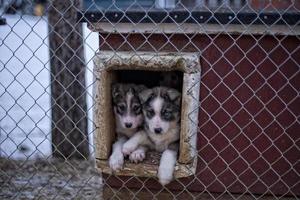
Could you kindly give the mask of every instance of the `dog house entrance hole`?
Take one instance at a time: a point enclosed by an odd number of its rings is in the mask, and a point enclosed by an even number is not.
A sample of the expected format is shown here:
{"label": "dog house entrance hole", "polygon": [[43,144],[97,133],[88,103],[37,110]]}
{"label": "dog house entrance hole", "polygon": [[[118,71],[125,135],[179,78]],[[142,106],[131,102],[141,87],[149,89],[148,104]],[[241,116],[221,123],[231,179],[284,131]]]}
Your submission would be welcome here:
{"label": "dog house entrance hole", "polygon": [[183,76],[183,72],[177,71],[176,70],[172,71],[156,71],[136,70],[115,70],[114,73],[116,73],[116,82],[125,83],[129,83],[140,84],[144,85],[149,88],[155,87],[158,86],[166,86],[171,87],[177,89],[180,93],[182,90]]}
{"label": "dog house entrance hole", "polygon": [[[174,88],[180,92],[181,94],[182,90],[183,76],[183,72],[177,71],[176,70],[172,71],[163,71],[131,70],[113,70],[109,73],[113,73],[115,77],[115,81],[113,82],[120,83],[128,83],[140,85],[144,85],[148,88],[152,88],[158,86],[165,86]],[[159,165],[159,164],[161,153],[160,153],[153,151],[148,151],[145,160],[140,164],[146,164],[150,166],[152,165],[155,166]],[[130,163],[128,159],[129,158],[125,159],[125,165]],[[115,142],[116,137],[111,141]]]}

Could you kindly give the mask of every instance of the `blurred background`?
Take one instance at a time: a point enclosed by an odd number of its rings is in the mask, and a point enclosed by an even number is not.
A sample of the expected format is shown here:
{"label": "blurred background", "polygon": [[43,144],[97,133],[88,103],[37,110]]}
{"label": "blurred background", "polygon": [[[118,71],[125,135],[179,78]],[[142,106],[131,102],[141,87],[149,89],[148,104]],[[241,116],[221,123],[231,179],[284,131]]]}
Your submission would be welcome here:
{"label": "blurred background", "polygon": [[[300,60],[300,39],[299,35],[300,1],[296,0],[85,0],[50,1],[43,0],[0,0],[0,191],[0,199],[95,199],[102,198],[103,187],[123,189],[135,188],[148,191],[152,199],[163,190],[169,192],[174,199],[179,198],[178,190],[187,193],[193,198],[204,197],[208,199],[262,199],[299,198],[300,192],[300,103]],[[120,51],[156,51],[154,52],[170,51],[180,54],[184,52],[195,52],[199,54],[202,69],[200,88],[200,97],[198,137],[198,165],[196,174],[188,179],[177,179],[167,188],[163,188],[149,178],[130,177],[126,179],[111,175],[103,176],[95,168],[95,148],[93,142],[93,135],[95,128],[93,122],[93,59],[96,53],[101,50]],[[165,24],[174,26],[172,30],[165,28]],[[149,24],[154,28],[144,31]],[[152,187],[159,187],[157,194]],[[123,199],[113,194],[112,198]],[[123,25],[124,29],[117,29]]]}

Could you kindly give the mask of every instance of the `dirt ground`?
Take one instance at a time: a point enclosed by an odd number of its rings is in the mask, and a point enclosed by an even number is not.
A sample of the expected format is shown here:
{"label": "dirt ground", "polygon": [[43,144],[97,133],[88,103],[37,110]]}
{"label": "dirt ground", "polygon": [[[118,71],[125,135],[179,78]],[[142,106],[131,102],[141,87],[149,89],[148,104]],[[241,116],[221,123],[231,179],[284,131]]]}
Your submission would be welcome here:
{"label": "dirt ground", "polygon": [[[67,160],[69,161],[51,159],[43,160],[35,160],[17,161],[0,158],[0,199],[3,200],[11,199],[16,200],[43,199],[53,199],[57,200],[68,199],[81,199],[103,199],[102,194],[103,184],[101,175],[95,170],[93,161],[89,161]],[[114,188],[110,188],[111,192],[106,189],[105,196],[114,199],[124,199],[124,195],[127,199],[131,196],[126,189],[122,190]],[[253,195],[234,195],[222,194],[222,199],[228,200],[233,199],[233,195],[237,199],[246,200],[255,199]],[[198,199],[203,199],[208,200],[217,198],[220,199],[218,195],[214,197],[214,194],[200,193],[189,193]],[[160,199],[173,199],[174,195],[168,195],[169,193],[161,192],[157,197]],[[263,196],[258,196],[258,199],[267,200],[278,199],[273,196]],[[149,199],[153,198],[152,193],[147,192],[141,194],[145,199]],[[280,199],[287,200],[293,200],[298,198],[288,197],[280,198]],[[188,197],[184,199],[191,199],[189,194]]]}
{"label": "dirt ground", "polygon": [[0,199],[69,199],[101,199],[102,185],[102,180],[101,175],[92,167],[94,166],[93,161],[77,161],[75,160],[69,161],[49,159],[48,160],[22,161],[16,161],[0,158]]}

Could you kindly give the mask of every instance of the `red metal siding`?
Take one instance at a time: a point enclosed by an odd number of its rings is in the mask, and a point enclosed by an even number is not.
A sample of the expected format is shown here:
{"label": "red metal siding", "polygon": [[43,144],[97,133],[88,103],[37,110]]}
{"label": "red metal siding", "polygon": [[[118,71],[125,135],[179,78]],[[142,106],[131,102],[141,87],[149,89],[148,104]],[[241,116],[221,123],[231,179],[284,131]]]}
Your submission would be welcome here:
{"label": "red metal siding", "polygon": [[[172,182],[168,187],[172,189],[181,190],[187,187],[191,191],[200,191],[221,192],[228,191],[236,193],[242,193],[249,192],[261,194],[267,193],[280,194],[292,193],[300,195],[299,175],[300,169],[300,152],[299,148],[300,142],[300,100],[299,96],[300,86],[300,39],[293,36],[262,36],[202,35],[198,34],[194,35],[172,34],[167,35],[155,34],[150,35],[132,34],[100,34],[100,50],[135,51],[166,51],[201,52],[201,62],[202,72],[201,83],[198,143],[198,164],[196,176]],[[153,179],[146,179],[122,177],[122,180],[128,180],[126,187],[147,188],[154,188],[159,189],[160,185]],[[113,176],[104,176],[108,184],[115,186],[120,186],[124,184]]]}

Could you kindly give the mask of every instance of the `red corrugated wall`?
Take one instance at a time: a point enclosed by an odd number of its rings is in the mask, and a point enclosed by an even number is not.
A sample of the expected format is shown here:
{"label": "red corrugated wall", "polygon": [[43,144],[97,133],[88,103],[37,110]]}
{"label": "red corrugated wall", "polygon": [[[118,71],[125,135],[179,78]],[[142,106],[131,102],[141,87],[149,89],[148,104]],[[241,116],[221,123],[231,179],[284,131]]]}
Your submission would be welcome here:
{"label": "red corrugated wall", "polygon": [[[212,35],[193,34],[189,35],[181,34],[100,34],[100,50],[127,51],[146,51],[199,52],[202,71],[200,93],[200,102],[198,144],[198,165],[195,177],[180,179],[171,183],[168,188],[176,190],[182,190],[187,188],[191,191],[197,191],[245,193],[250,192],[260,194],[270,193],[279,195],[292,193],[300,195],[299,175],[300,167],[300,139],[300,100],[299,96],[300,86],[300,39],[295,36],[227,35],[226,34]],[[122,180],[127,180],[126,187],[154,189],[162,188],[154,179],[144,179],[128,177],[122,177]],[[119,179],[112,176],[103,176],[109,185],[119,187],[124,185]]]}

